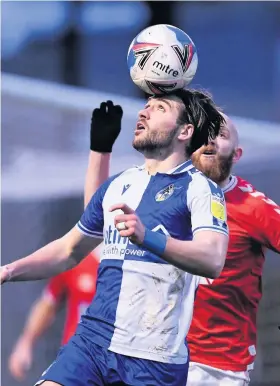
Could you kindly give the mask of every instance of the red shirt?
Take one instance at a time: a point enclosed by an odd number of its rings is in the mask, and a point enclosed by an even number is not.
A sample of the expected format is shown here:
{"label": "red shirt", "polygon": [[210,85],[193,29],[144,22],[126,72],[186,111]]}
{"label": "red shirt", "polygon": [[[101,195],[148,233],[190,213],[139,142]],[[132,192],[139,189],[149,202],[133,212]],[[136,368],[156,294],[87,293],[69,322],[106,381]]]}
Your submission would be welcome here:
{"label": "red shirt", "polygon": [[90,304],[95,293],[97,277],[97,273],[99,262],[97,258],[92,254],[90,254],[76,267],[57,276],[51,279],[49,282],[45,292],[47,296],[50,296],[55,302],[59,302],[65,296],[67,300],[67,304],[66,317],[63,335],[62,344],[65,344],[72,336],[75,332],[76,328],[81,316],[89,305]]}
{"label": "red shirt", "polygon": [[262,295],[261,281],[264,259],[264,254],[266,247],[280,253],[280,207],[260,192],[256,191],[252,185],[238,177],[232,177],[231,182],[224,190],[227,206],[229,233],[230,237],[227,257],[224,268],[220,276],[212,281],[204,279],[199,287],[196,295],[193,320],[187,338],[189,344],[191,361],[196,362],[225,370],[240,371],[245,371],[251,368],[255,357],[256,337],[256,318],[258,306]]}

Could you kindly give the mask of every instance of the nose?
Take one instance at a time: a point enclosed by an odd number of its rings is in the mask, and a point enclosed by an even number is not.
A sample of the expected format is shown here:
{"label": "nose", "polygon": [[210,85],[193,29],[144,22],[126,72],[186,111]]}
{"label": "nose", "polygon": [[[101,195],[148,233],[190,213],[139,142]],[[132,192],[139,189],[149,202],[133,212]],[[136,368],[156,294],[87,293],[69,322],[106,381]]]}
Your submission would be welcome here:
{"label": "nose", "polygon": [[216,138],[209,137],[208,142],[208,144],[213,146],[216,145]]}
{"label": "nose", "polygon": [[138,116],[139,119],[149,119],[150,115],[148,107],[147,109],[143,109],[139,111]]}

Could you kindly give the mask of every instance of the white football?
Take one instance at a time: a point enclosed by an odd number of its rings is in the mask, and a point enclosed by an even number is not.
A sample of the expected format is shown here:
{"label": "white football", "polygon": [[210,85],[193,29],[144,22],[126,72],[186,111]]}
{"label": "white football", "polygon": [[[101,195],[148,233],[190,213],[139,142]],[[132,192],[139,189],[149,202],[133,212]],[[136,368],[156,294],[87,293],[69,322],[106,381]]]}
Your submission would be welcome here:
{"label": "white football", "polygon": [[147,28],[140,32],[133,40],[129,48],[127,58],[127,62],[131,77],[134,83],[144,91],[149,94],[162,94],[171,92],[177,89],[183,88],[189,84],[193,78],[196,72],[198,63],[196,48],[190,37],[183,31],[176,27],[165,24],[159,24]]}

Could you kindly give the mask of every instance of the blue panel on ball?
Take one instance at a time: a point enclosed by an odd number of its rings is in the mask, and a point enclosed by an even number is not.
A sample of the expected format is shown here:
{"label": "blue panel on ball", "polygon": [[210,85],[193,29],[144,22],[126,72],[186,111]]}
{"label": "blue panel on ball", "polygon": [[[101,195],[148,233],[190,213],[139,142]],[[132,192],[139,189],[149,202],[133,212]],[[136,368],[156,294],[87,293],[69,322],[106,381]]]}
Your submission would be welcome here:
{"label": "blue panel on ball", "polygon": [[183,31],[175,27],[170,25],[166,25],[166,27],[176,34],[176,37],[179,42],[184,43],[191,43],[189,36]]}
{"label": "blue panel on ball", "polygon": [[135,62],[136,62],[136,58],[133,51],[133,45],[132,45],[130,50],[128,54],[127,60],[127,64],[129,69],[134,66]]}

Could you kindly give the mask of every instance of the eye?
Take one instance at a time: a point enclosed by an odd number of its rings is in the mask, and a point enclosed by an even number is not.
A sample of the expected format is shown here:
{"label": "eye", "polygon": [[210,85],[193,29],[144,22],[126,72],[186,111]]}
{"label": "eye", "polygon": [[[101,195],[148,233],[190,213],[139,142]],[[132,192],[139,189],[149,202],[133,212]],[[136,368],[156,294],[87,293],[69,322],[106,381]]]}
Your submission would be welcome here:
{"label": "eye", "polygon": [[223,138],[227,138],[227,134],[224,132],[220,132],[219,136]]}
{"label": "eye", "polygon": [[165,109],[163,105],[159,104],[158,107],[158,109],[165,112]]}
{"label": "eye", "polygon": [[149,105],[147,105],[143,108],[146,109],[147,109],[151,106]]}

